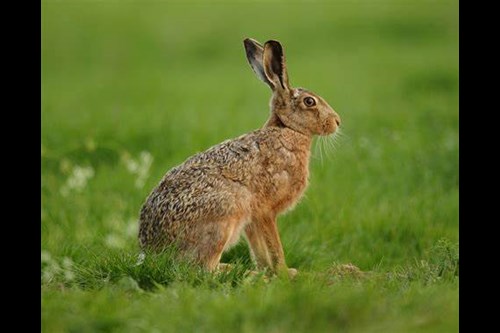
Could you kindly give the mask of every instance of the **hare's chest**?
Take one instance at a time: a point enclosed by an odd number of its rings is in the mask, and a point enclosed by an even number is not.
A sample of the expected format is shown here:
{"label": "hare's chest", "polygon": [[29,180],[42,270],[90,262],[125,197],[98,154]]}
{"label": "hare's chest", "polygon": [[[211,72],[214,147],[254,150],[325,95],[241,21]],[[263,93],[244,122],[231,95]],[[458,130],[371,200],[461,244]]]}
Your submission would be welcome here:
{"label": "hare's chest", "polygon": [[301,198],[308,184],[309,169],[308,168],[308,156],[297,154],[289,151],[285,151],[280,154],[281,159],[276,163],[267,167],[268,182],[267,187],[267,199],[272,209],[277,213],[285,211],[292,208]]}

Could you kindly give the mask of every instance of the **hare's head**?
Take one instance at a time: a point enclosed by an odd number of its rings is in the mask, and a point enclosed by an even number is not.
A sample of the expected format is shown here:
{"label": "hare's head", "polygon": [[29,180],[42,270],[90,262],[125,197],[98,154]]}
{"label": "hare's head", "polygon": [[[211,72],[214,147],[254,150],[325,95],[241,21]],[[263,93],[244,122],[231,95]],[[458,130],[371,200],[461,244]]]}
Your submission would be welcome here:
{"label": "hare's head", "polygon": [[271,100],[271,107],[272,117],[276,118],[276,121],[284,126],[307,135],[326,135],[334,133],[340,125],[340,118],[336,112],[332,109],[324,99],[312,92],[302,88],[292,88],[289,83],[284,54],[282,46],[278,41],[272,40],[267,41],[263,46],[253,39],[247,38],[244,42],[247,58],[252,68],[259,78],[270,86],[273,92]]}

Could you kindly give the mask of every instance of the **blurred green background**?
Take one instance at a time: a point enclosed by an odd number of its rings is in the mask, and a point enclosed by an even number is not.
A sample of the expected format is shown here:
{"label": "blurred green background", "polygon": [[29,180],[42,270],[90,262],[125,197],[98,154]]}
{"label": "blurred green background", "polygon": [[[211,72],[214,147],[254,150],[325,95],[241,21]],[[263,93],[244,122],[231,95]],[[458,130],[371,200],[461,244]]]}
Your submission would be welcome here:
{"label": "blurred green background", "polygon": [[[458,1],[377,1],[217,1],[167,1],[42,1],[42,212],[42,329],[48,332],[124,331],[129,332],[229,331],[260,332],[322,331],[397,332],[450,332],[458,330]],[[342,118],[343,134],[333,149],[322,150],[318,142],[313,145],[310,184],[305,197],[295,210],[280,218],[279,226],[288,264],[302,272],[297,281],[274,280],[268,283],[249,283],[239,273],[219,278],[176,269],[175,264],[162,259],[137,269],[137,214],[145,198],[167,170],[198,151],[262,126],[268,115],[269,88],[255,77],[247,62],[242,42],[245,37],[280,40],[284,47],[292,85],[305,87],[323,96]],[[252,268],[244,241],[223,257],[243,270]],[[344,270],[348,262],[358,267],[364,274]]]}

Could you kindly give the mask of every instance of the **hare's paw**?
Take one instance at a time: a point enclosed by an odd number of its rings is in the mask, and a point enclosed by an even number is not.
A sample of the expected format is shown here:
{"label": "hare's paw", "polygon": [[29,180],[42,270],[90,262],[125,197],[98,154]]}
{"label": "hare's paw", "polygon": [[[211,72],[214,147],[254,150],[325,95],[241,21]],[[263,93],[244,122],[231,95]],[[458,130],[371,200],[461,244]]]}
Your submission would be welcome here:
{"label": "hare's paw", "polygon": [[245,276],[245,282],[248,283],[254,283],[260,281],[265,283],[269,283],[270,282],[270,278],[266,273],[266,271],[248,270],[250,271],[246,271]]}
{"label": "hare's paw", "polygon": [[298,270],[294,268],[288,268],[288,274],[289,278],[293,279],[294,278],[295,278],[298,273]]}
{"label": "hare's paw", "polygon": [[282,278],[293,280],[297,275],[298,274],[298,270],[294,268],[282,267],[275,272],[276,276],[278,276]]}
{"label": "hare's paw", "polygon": [[233,265],[225,263],[219,263],[216,268],[216,272],[228,272],[232,270],[233,269]]}

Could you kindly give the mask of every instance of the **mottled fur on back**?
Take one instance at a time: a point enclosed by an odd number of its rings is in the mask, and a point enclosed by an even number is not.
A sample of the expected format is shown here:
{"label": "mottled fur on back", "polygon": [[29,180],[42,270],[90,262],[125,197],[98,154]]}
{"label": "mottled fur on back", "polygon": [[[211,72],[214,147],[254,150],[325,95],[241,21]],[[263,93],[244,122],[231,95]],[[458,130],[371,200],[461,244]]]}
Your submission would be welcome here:
{"label": "mottled fur on back", "polygon": [[[171,245],[177,246],[180,254],[187,259],[192,259],[209,270],[215,269],[219,263],[221,254],[238,240],[243,230],[250,245],[252,256],[259,267],[269,267],[273,272],[286,267],[284,256],[276,224],[276,216],[295,205],[303,194],[308,182],[310,148],[313,134],[330,134],[340,123],[339,118],[322,98],[302,88],[293,89],[289,87],[281,44],[274,41],[267,42],[263,47],[254,40],[246,39],[245,45],[251,66],[261,79],[273,88],[273,97],[271,101],[271,115],[264,127],[234,139],[223,142],[189,158],[182,164],[171,169],[151,192],[140,211],[139,241],[142,249],[159,250]],[[314,105],[309,105],[307,98],[314,98]],[[295,114],[300,108],[305,109],[301,114]]]}

